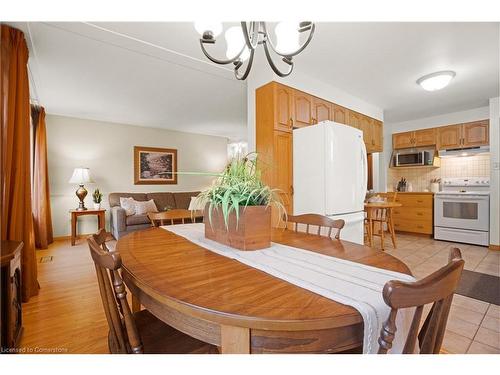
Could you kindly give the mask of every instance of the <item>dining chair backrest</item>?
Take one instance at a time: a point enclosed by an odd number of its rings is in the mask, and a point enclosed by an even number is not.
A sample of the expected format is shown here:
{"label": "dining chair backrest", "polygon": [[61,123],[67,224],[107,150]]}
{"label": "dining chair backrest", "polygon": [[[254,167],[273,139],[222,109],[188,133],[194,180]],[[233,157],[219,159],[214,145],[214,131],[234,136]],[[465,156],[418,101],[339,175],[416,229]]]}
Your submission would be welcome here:
{"label": "dining chair backrest", "polygon": [[100,294],[109,328],[109,339],[118,353],[143,353],[143,346],[134,319],[127,301],[127,295],[124,284],[119,272],[122,264],[121,258],[119,253],[115,251],[107,251],[100,247],[94,236],[89,236],[88,241],[90,252],[95,265]]}
{"label": "dining chair backrest", "polygon": [[91,235],[91,236],[98,245],[99,246],[104,250],[107,251],[109,251],[109,249],[105,243],[107,237],[107,233],[105,229],[98,229],[100,230],[96,233]]}
{"label": "dining chair backrest", "polygon": [[168,211],[160,212],[154,212],[156,213],[151,212],[147,214],[150,220],[153,227],[161,226],[170,224],[173,225],[175,221],[181,221],[183,225],[186,221],[191,222],[193,215],[192,211],[184,209],[173,209]]}
{"label": "dining chair backrest", "polygon": [[383,193],[379,193],[378,195],[387,199],[387,202],[395,202],[397,198],[398,192],[387,192]]}
{"label": "dining chair backrest", "polygon": [[289,214],[284,220],[288,222],[294,224],[294,231],[297,232],[299,231],[299,224],[305,225],[306,227],[305,233],[310,233],[310,227],[313,226],[318,228],[315,234],[320,235],[322,228],[328,228],[328,232],[327,236],[331,238],[333,229],[335,229],[335,239],[340,239],[340,233],[345,224],[344,220],[340,219],[334,220],[325,216],[317,214],[303,214],[294,216]]}
{"label": "dining chair backrest", "polygon": [[[418,339],[420,354],[439,354],[454,293],[458,285],[464,265],[464,261],[458,248],[453,248],[450,252],[448,264],[426,277],[416,282],[389,281],[384,285],[383,296],[385,302],[391,309],[388,319],[383,325],[379,339],[379,354],[385,354],[391,349],[396,330],[396,316],[399,309],[412,307],[416,308],[403,351],[404,354],[413,354]],[[432,307],[419,332],[419,328],[424,306],[432,303]]]}

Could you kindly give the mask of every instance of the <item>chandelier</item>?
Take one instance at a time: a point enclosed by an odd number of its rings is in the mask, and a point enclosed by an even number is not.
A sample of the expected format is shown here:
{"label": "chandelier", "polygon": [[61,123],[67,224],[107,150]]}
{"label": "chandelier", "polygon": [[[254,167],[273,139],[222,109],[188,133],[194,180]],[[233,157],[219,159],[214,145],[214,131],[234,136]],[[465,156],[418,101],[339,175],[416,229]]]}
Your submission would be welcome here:
{"label": "chandelier", "polygon": [[[276,45],[272,42],[267,29],[266,22],[241,22],[241,26],[234,26],[225,31],[225,37],[227,45],[226,59],[218,59],[209,54],[205,46],[216,43],[216,38],[222,31],[222,24],[215,22],[195,22],[195,29],[201,34],[200,45],[203,53],[212,62],[223,65],[233,64],[235,76],[239,80],[245,80],[251,69],[255,51],[258,45],[263,45],[267,60],[273,71],[280,77],[286,77],[292,72],[294,65],[293,58],[305,49],[310,42],[314,33],[315,27],[314,23],[309,21],[303,22],[279,22],[274,29],[277,41]],[[281,70],[274,62],[271,51],[286,64],[285,69]],[[306,40],[300,45],[300,34],[309,32]]]}

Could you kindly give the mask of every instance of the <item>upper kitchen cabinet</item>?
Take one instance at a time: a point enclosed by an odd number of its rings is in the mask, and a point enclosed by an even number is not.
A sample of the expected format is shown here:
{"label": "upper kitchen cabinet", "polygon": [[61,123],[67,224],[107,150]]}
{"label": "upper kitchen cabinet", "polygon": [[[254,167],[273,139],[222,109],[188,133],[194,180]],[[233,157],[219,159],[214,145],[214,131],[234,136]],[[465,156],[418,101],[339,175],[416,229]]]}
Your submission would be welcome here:
{"label": "upper kitchen cabinet", "polygon": [[359,113],[350,110],[348,113],[348,120],[347,125],[354,127],[358,129],[361,129],[361,121],[362,115]]}
{"label": "upper kitchen cabinet", "polygon": [[436,145],[437,141],[436,133],[436,129],[434,128],[429,128],[431,129],[426,129],[418,130],[414,132],[414,143],[415,147],[434,146]]}
{"label": "upper kitchen cabinet", "polygon": [[382,152],[383,150],[383,125],[382,121],[376,120],[373,121],[372,134],[372,148],[373,152]]}
{"label": "upper kitchen cabinet", "polygon": [[294,128],[298,128],[306,126],[313,124],[313,115],[312,117],[313,109],[313,97],[306,93],[294,89],[293,101],[294,113],[295,113],[293,125]]}
{"label": "upper kitchen cabinet", "polygon": [[436,135],[436,131],[435,127],[430,129],[425,129],[414,131],[398,133],[393,134],[393,149],[400,149],[416,147],[434,146],[437,142]]}
{"label": "upper kitchen cabinet", "polygon": [[466,123],[462,125],[462,147],[471,147],[487,145],[489,144],[489,120],[483,120],[474,122]]}
{"label": "upper kitchen cabinet", "polygon": [[348,124],[348,122],[349,110],[346,108],[336,104],[333,104],[333,121],[343,124]]}
{"label": "upper kitchen cabinet", "polygon": [[275,105],[274,107],[275,111],[275,116],[274,129],[282,131],[291,131],[293,126],[293,119],[294,113],[293,109],[294,95],[294,90],[286,86],[275,84],[273,85]]}
{"label": "upper kitchen cabinet", "polygon": [[404,132],[402,133],[397,133],[392,135],[393,145],[393,149],[400,149],[409,148],[413,147],[414,132]]}
{"label": "upper kitchen cabinet", "polygon": [[462,142],[462,125],[451,125],[437,128],[438,130],[438,148],[441,150],[446,149],[450,149],[461,148]]}
{"label": "upper kitchen cabinet", "polygon": [[334,120],[333,109],[333,105],[329,102],[315,97],[313,100],[313,118],[312,120],[314,124],[316,124],[322,121],[329,120]]}
{"label": "upper kitchen cabinet", "polygon": [[362,115],[360,117],[359,125],[359,129],[364,132],[363,133],[363,139],[365,143],[368,152],[370,152],[373,145],[373,141],[372,136],[373,121],[374,120],[369,117]]}

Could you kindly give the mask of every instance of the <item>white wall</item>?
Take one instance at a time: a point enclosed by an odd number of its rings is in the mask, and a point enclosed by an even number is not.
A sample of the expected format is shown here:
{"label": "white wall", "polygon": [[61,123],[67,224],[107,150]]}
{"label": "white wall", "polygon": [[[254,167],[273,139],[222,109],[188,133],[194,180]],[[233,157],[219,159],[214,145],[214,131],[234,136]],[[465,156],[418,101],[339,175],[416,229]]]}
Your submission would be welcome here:
{"label": "white wall", "polygon": [[[89,167],[92,175],[96,183],[87,185],[88,194],[85,200],[85,205],[90,208],[92,204],[91,192],[98,186],[103,194],[103,207],[109,210],[108,197],[109,192],[195,191],[202,189],[210,184],[214,177],[202,176],[179,175],[177,185],[133,185],[133,146],[140,146],[174,148],[178,150],[178,172],[221,172],[227,161],[227,138],[210,136],[151,128],[118,124],[51,115],[46,116],[47,131],[49,173],[54,236],[66,236],[70,234],[70,217],[68,210],[78,207],[78,199],[75,194],[77,186],[67,183],[74,168],[80,166]],[[96,216],[80,217],[78,233],[93,233],[96,229]],[[105,217],[109,222],[109,211]]]}
{"label": "white wall", "polygon": [[491,163],[491,167],[490,182],[491,186],[490,203],[490,244],[500,246],[500,180],[500,97],[490,99],[489,111],[490,127],[490,141]]}
{"label": "white wall", "polygon": [[387,174],[390,162],[392,151],[392,134],[402,132],[428,128],[473,121],[487,119],[490,117],[489,110],[489,106],[486,106],[469,110],[450,113],[441,115],[402,122],[392,123],[388,122],[384,123],[384,152],[380,157],[379,180],[379,187],[380,191],[385,191],[387,184]]}
{"label": "white wall", "polygon": [[257,53],[251,73],[247,80],[247,104],[248,134],[248,143],[250,151],[255,150],[255,90],[259,87],[273,80],[303,91],[326,100],[330,101],[377,119],[383,121],[383,109],[371,104],[344,91],[336,87],[311,77],[301,72],[298,67],[287,77],[281,78],[274,74],[271,68],[267,62],[262,51],[258,50]]}

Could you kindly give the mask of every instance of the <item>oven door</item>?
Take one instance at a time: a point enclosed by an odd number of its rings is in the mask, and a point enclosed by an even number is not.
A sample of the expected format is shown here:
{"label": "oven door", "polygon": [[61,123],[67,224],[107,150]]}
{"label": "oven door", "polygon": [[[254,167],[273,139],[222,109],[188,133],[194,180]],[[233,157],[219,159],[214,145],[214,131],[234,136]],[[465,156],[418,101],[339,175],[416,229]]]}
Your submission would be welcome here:
{"label": "oven door", "polygon": [[489,196],[485,195],[466,195],[440,194],[435,196],[435,205],[434,212],[435,226],[453,228],[465,229],[481,231],[489,231]]}

